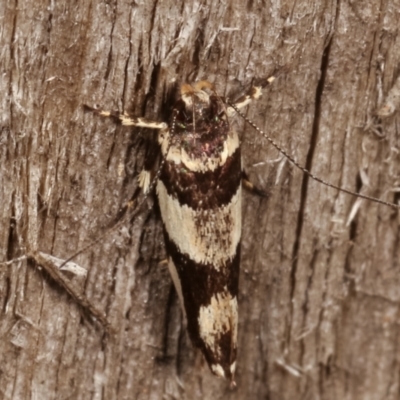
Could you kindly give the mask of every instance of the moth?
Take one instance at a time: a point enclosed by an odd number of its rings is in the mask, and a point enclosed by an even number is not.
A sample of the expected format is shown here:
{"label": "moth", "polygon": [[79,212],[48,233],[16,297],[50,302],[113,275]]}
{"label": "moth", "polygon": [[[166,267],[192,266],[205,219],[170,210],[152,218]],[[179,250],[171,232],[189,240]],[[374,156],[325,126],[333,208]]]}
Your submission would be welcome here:
{"label": "moth", "polygon": [[[201,350],[211,370],[215,375],[234,381],[236,365],[238,325],[238,299],[241,231],[242,223],[241,218],[243,175],[239,137],[228,120],[236,111],[217,95],[213,85],[206,80],[191,84],[183,84],[180,89],[180,97],[174,106],[170,123],[150,121],[144,118],[132,118],[127,115],[94,109],[90,109],[103,116],[116,118],[124,125],[157,129],[162,160],[155,177],[151,177],[150,171],[144,170],[139,174],[139,185],[147,194],[153,184],[155,188],[162,219],[169,271],[181,304],[190,337],[194,345]],[[261,96],[261,87],[254,87],[233,105],[239,110]],[[246,181],[246,186],[252,186]]]}
{"label": "moth", "polygon": [[[216,92],[213,84],[207,81],[200,81],[193,84],[183,84],[180,89],[180,98],[175,102],[170,123],[153,121],[143,118],[134,118],[124,113],[111,112],[85,106],[90,110],[104,117],[114,118],[126,126],[144,127],[158,130],[158,142],[161,152],[160,166],[153,177],[148,169],[141,172],[138,179],[139,185],[146,194],[155,188],[161,214],[170,275],[175,286],[186,321],[189,334],[194,345],[201,350],[212,372],[217,376],[228,379],[234,384],[236,365],[238,326],[238,301],[241,229],[242,225],[241,208],[242,188],[246,187],[258,191],[245,177],[242,167],[240,143],[238,135],[231,125],[229,119],[236,114],[240,115],[296,166],[318,182],[356,196],[398,208],[395,204],[389,203],[335,186],[314,176],[300,165],[240,112],[241,108],[260,97],[263,85],[252,87],[249,92],[234,103],[220,97]],[[264,83],[271,83],[273,77]]]}

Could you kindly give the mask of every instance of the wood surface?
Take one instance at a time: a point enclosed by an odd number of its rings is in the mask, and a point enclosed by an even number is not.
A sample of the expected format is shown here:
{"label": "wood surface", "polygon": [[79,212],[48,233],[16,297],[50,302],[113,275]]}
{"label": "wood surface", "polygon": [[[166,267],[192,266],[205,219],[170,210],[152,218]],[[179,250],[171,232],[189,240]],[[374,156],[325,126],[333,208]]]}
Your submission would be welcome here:
{"label": "wood surface", "polygon": [[[50,1],[5,0],[0,3],[0,228],[0,261],[7,261],[40,251],[64,260],[119,222],[126,202],[138,196],[136,178],[157,134],[149,130],[124,128],[83,110],[83,103],[167,121],[180,84],[206,78],[215,84],[221,94],[236,98],[257,80],[278,73],[278,78],[245,113],[298,161],[320,177],[345,188],[397,202],[399,182],[399,117],[376,118],[376,113],[398,76],[400,3],[395,0],[306,1],[175,1]],[[400,298],[399,229],[398,211],[362,200],[357,213],[353,212],[357,199],[309,180],[239,118],[232,121],[242,138],[243,161],[250,179],[269,193],[268,199],[244,194],[237,389],[212,375],[199,353],[191,345],[166,265],[159,264],[165,257],[161,222],[151,195],[138,214],[73,261],[89,271],[87,279],[64,273],[108,319],[115,332],[107,338],[102,328],[30,258],[0,267],[0,399],[308,399],[400,399],[399,302]]]}

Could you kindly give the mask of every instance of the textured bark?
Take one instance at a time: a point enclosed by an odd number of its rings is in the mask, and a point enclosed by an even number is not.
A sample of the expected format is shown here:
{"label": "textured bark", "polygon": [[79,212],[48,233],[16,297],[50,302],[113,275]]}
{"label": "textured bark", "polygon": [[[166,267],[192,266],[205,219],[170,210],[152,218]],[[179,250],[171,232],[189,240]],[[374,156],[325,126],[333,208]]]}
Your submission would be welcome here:
{"label": "textured bark", "polygon": [[[239,1],[163,1],[57,2],[4,0],[0,4],[0,103],[1,215],[0,260],[10,260],[37,249],[64,259],[117,223],[122,208],[136,193],[136,179],[155,134],[149,130],[118,128],[113,122],[83,112],[82,104],[96,105],[166,121],[178,84],[205,78],[215,83],[222,94],[240,94],[257,78],[284,71],[258,103],[249,108],[248,115],[302,164],[308,166],[315,174],[338,185],[393,201],[398,199],[392,189],[399,185],[397,116],[384,119],[376,130],[367,126],[397,76],[400,9],[397,1]],[[216,399],[396,399],[400,398],[399,337],[399,223],[396,210],[363,201],[356,215],[349,219],[355,199],[307,179],[238,118],[237,124],[243,140],[244,163],[252,180],[269,192],[268,200],[245,194],[240,300],[240,314],[237,389],[211,375],[201,356],[191,346],[167,269],[158,262],[165,257],[161,224],[151,196],[136,217],[102,239],[100,243],[74,260],[89,271],[85,282],[68,275],[77,285],[83,286],[88,299],[106,314],[117,333],[106,339],[101,327],[84,314],[70,296],[30,260],[0,267],[0,397],[6,399],[159,399],[163,398]]]}

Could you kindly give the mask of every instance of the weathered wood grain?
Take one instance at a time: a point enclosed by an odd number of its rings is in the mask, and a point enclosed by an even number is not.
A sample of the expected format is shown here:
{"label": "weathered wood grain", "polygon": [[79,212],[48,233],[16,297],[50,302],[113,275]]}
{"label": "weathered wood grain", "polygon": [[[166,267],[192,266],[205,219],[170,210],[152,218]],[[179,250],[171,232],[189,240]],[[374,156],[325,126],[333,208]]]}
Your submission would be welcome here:
{"label": "weathered wood grain", "polygon": [[[120,209],[132,198],[137,187],[136,179],[154,133],[138,129],[130,130],[83,112],[82,104],[98,105],[160,120],[168,118],[169,106],[179,83],[207,78],[215,83],[222,94],[234,96],[249,87],[254,79],[285,70],[247,114],[315,174],[336,184],[393,201],[398,200],[392,189],[399,186],[398,116],[383,119],[380,130],[365,129],[398,75],[399,7],[396,1],[337,2],[333,1],[143,1],[51,2],[6,0],[0,3],[0,196],[1,210],[0,249],[1,261],[17,258],[32,248],[64,259],[117,222]],[[158,264],[165,256],[160,222],[151,197],[138,216],[73,261],[89,270],[86,282],[70,276],[100,310],[104,311],[117,333],[106,339],[100,326],[88,319],[66,293],[28,260],[0,267],[0,397],[6,399],[351,399],[399,399],[399,223],[396,211],[364,202],[347,227],[347,223],[355,199],[307,180],[239,119],[237,125],[243,139],[244,161],[251,178],[270,193],[267,200],[245,194],[242,261],[237,389],[229,390],[229,384],[215,378],[189,342],[167,268]]]}

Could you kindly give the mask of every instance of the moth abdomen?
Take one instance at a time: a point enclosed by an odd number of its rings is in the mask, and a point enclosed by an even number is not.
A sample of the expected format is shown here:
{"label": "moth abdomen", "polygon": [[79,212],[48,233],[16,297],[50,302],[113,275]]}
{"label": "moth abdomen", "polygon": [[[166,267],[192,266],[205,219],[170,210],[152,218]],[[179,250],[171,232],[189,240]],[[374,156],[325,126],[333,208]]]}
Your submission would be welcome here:
{"label": "moth abdomen", "polygon": [[237,297],[239,274],[240,250],[240,243],[237,247],[235,257],[227,264],[223,270],[216,270],[215,266],[194,261],[187,255],[182,253],[166,233],[165,238],[167,251],[169,256],[169,268],[172,276],[178,276],[177,291],[182,302],[187,322],[188,331],[192,341],[203,353],[212,371],[219,376],[232,379],[236,365],[238,313]]}

